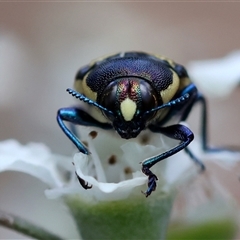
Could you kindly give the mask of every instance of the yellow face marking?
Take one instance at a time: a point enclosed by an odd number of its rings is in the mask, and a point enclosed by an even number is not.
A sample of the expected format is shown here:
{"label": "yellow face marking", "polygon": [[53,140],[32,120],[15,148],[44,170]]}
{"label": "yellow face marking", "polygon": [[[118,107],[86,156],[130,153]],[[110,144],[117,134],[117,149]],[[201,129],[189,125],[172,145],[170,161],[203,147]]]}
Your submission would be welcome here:
{"label": "yellow face marking", "polygon": [[160,92],[161,98],[162,96],[163,103],[166,103],[170,101],[176,93],[178,91],[180,83],[180,80],[178,76],[175,72],[171,70],[173,74],[172,77],[173,79],[172,84],[170,84],[168,88]]}
{"label": "yellow face marking", "polygon": [[128,98],[126,98],[120,105],[120,109],[123,117],[125,121],[130,121],[132,120],[137,108],[137,107],[136,103],[132,100]]}

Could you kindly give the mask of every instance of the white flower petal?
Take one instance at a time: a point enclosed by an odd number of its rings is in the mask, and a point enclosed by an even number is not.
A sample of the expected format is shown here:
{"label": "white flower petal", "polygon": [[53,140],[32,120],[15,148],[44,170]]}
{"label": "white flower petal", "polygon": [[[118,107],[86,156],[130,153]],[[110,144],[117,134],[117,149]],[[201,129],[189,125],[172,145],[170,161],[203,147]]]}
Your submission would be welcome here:
{"label": "white flower petal", "polygon": [[240,51],[236,51],[231,53],[225,57],[220,59],[205,60],[199,61],[194,61],[189,63],[187,68],[190,76],[200,89],[211,97],[223,97],[228,95],[235,89],[238,84],[239,86],[240,78]]}
{"label": "white flower petal", "polygon": [[74,156],[74,165],[75,165],[78,176],[85,180],[89,184],[93,186],[91,190],[90,189],[88,195],[95,199],[100,200],[110,201],[114,200],[127,198],[131,193],[135,187],[145,184],[147,180],[147,177],[143,175],[139,177],[139,174],[134,174],[132,179],[119,182],[120,183],[107,183],[99,182],[93,177],[88,175],[87,170],[88,160],[88,156],[81,153],[79,153]]}
{"label": "white flower petal", "polygon": [[66,158],[54,155],[52,155],[49,149],[45,145],[41,144],[34,143],[30,143],[25,146],[22,145],[15,140],[7,140],[0,143],[0,172],[7,171],[17,171],[29,174],[37,178],[46,183],[50,186],[61,186],[63,183],[56,167],[56,162],[58,158],[64,161]]}
{"label": "white flower petal", "polygon": [[[180,151],[180,152],[158,163],[150,169],[158,176],[159,182],[158,180],[158,185],[166,184],[170,185],[175,184],[180,184],[188,179],[187,178],[196,174],[197,167],[189,156],[184,151]],[[164,152],[175,146],[178,142],[171,139],[169,142],[169,138],[160,134],[154,134],[150,135],[155,137],[155,146],[151,145],[146,145],[144,146],[137,143],[136,142],[126,143],[121,147],[124,152],[124,158],[131,159],[135,157],[135,162],[129,161],[130,166],[137,167],[138,170],[141,166],[139,163],[139,159],[143,161],[150,157],[152,157]]]}
{"label": "white flower petal", "polygon": [[[104,131],[98,129],[97,140],[86,137],[90,151],[95,153],[88,156],[81,153],[75,154],[74,159],[74,163],[78,176],[85,180],[88,184],[93,186],[92,189],[86,191],[78,184],[69,186],[70,192],[65,187],[60,191],[59,189],[47,190],[46,193],[48,197],[53,198],[68,194],[79,194],[84,198],[108,201],[126,198],[136,187],[143,185],[142,189],[146,191],[147,185],[147,178],[141,171],[141,166],[140,162],[167,150],[171,147],[175,146],[176,141],[170,141],[171,145],[165,143],[170,139],[159,134],[153,134],[149,135],[149,139],[154,141],[157,146],[139,144],[137,139],[130,141],[125,141],[120,138],[111,137]],[[163,186],[167,185],[172,187],[177,184],[181,184],[194,175],[198,169],[196,165],[184,151],[181,152],[155,165],[151,170],[159,177],[158,186],[159,191]],[[115,163],[116,166],[111,166],[106,162],[107,157],[98,156],[98,152],[94,150],[100,147],[98,143],[102,144],[105,140],[109,144],[105,144],[107,148],[103,145],[104,151],[104,156],[110,156],[121,149],[123,151],[116,157],[120,163]],[[133,171],[131,179],[126,179],[126,176],[121,180],[116,176],[114,181],[109,180],[109,175],[112,175],[108,173],[113,171],[114,175],[120,175],[124,168],[124,166],[130,167]],[[99,180],[99,177],[95,178],[92,169],[97,167],[104,167],[105,172],[108,176],[106,181]],[[85,132],[81,131],[81,136],[90,136]],[[120,141],[119,144],[113,142]]]}
{"label": "white flower petal", "polygon": [[[166,151],[176,145],[176,141],[172,141],[168,138],[159,134],[148,134],[149,144],[142,144],[138,139],[134,139],[127,142],[120,138],[109,135],[104,131],[99,130],[97,140],[91,139],[88,134],[86,138],[88,142],[89,148],[92,153],[91,155],[87,155],[80,153],[75,154],[74,159],[64,157],[51,154],[48,148],[42,144],[31,143],[25,146],[20,145],[17,141],[11,140],[5,141],[0,143],[0,171],[6,171],[11,170],[24,172],[38,178],[53,188],[45,191],[47,197],[52,198],[62,197],[75,194],[88,201],[96,200],[99,201],[110,201],[124,199],[128,197],[136,188],[139,195],[141,188],[144,192],[147,187],[147,178],[141,171],[141,166],[140,162],[158,154]],[[181,151],[167,159],[156,164],[150,169],[158,176],[158,186],[157,191],[163,191],[181,184],[195,176],[199,168],[190,158],[185,151]],[[194,141],[189,147],[192,152],[202,161],[209,160],[214,160],[229,163],[225,166],[231,166],[240,160],[240,153],[225,152],[215,153],[203,153],[200,142],[196,137]],[[87,191],[81,187],[73,171],[72,160],[78,175],[93,187]],[[60,164],[64,171],[70,172],[72,177],[68,182],[64,181],[63,177],[60,171]],[[118,153],[115,163],[109,163],[109,156]],[[97,145],[104,143],[105,139],[108,145]],[[97,152],[98,147],[102,155]],[[97,171],[96,167],[103,170]],[[101,178],[101,174],[107,175]],[[125,172],[128,167],[129,173]]]}

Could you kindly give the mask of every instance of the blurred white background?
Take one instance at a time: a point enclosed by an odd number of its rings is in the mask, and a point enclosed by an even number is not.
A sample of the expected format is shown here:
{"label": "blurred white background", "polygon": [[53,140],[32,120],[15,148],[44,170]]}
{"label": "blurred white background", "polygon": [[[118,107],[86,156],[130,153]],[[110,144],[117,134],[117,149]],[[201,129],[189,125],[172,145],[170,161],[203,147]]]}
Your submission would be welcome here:
{"label": "blurred white background", "polygon": [[[69,155],[73,149],[72,145],[59,128],[55,119],[58,108],[71,105],[74,101],[64,89],[72,86],[77,69],[91,60],[105,54],[128,50],[137,50],[163,54],[184,65],[194,60],[222,57],[240,47],[239,15],[240,7],[239,3],[175,2],[144,3],[130,2],[125,3],[114,2],[5,2],[0,4],[0,121],[0,140],[15,138],[24,144],[31,141],[43,142],[49,146],[54,152]],[[66,214],[67,210],[58,202],[45,199],[43,190],[47,187],[27,176],[13,173],[0,174],[0,208],[22,215],[56,232],[60,229],[63,236],[73,238],[77,236],[75,228],[72,224],[68,225],[73,220]],[[210,99],[209,105],[210,141],[217,145],[240,145],[239,137],[240,133],[239,122],[240,113],[239,109],[240,97],[240,90],[236,89],[228,99]],[[0,227],[0,238],[20,238],[21,236]],[[197,132],[199,120],[199,115],[196,109],[190,119],[190,123]],[[238,189],[235,194],[239,197],[237,175],[233,173],[234,180],[230,183]],[[46,205],[46,211],[42,211],[42,204]]]}

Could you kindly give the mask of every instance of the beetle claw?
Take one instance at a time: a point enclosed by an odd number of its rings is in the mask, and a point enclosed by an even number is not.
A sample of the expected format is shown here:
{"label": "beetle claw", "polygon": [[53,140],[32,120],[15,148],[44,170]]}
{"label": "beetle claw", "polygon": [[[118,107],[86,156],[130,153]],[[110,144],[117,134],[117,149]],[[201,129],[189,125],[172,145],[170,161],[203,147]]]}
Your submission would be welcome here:
{"label": "beetle claw", "polygon": [[156,190],[157,184],[156,182],[158,179],[156,175],[152,173],[152,172],[149,168],[145,167],[144,168],[143,166],[142,171],[147,177],[148,175],[148,188],[146,192],[142,192],[144,191],[141,192],[147,197],[150,195],[151,195],[152,192]]}
{"label": "beetle claw", "polygon": [[93,188],[92,187],[92,185],[89,185],[88,182],[87,182],[83,179],[79,177],[79,176],[75,171],[75,173],[80,184],[85,190]]}

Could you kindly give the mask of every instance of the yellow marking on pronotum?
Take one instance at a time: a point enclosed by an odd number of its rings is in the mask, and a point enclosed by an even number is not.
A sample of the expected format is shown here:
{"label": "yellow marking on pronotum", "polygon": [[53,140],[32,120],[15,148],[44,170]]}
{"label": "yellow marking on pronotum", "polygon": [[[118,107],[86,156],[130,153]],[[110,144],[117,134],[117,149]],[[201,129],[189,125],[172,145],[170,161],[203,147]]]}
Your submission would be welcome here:
{"label": "yellow marking on pronotum", "polygon": [[161,98],[162,96],[163,103],[166,103],[170,101],[176,93],[178,91],[180,83],[180,80],[178,76],[175,72],[171,70],[173,74],[172,77],[172,84],[169,85],[168,88],[160,92]]}
{"label": "yellow marking on pronotum", "polygon": [[136,103],[132,100],[128,98],[126,98],[120,105],[121,112],[123,117],[125,121],[130,121],[132,120],[137,108],[137,107]]}

